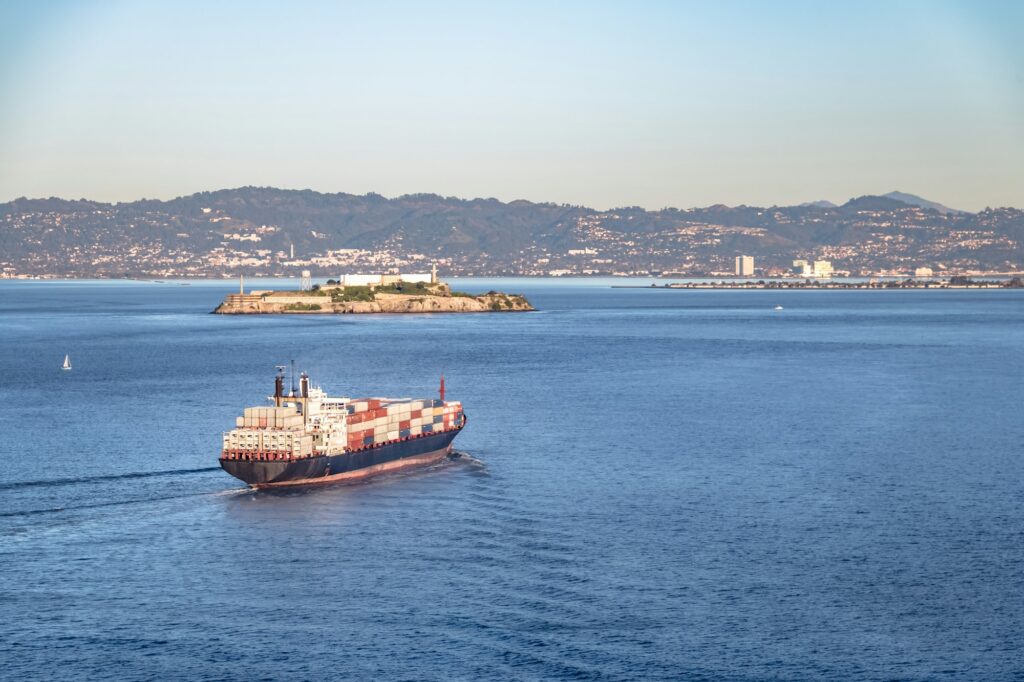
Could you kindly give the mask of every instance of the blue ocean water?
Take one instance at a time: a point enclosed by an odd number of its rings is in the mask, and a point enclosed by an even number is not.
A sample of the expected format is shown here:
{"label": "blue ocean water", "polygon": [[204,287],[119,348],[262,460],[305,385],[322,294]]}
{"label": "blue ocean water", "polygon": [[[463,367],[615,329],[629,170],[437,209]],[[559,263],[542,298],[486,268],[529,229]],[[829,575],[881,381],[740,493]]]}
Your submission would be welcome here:
{"label": "blue ocean water", "polygon": [[[539,309],[537,313],[457,316],[227,317],[207,315],[233,283],[1,282],[0,291],[0,673],[6,679],[602,679],[1020,679],[1024,674],[1024,291],[676,291],[610,288],[610,281],[467,280],[459,288],[525,292]],[[221,436],[241,410],[271,392],[273,367],[292,359],[324,387],[341,394],[432,396],[444,371],[449,398],[464,401],[470,422],[455,444],[469,456],[431,469],[353,485],[253,494],[215,466]],[[66,352],[75,370],[59,370]]]}

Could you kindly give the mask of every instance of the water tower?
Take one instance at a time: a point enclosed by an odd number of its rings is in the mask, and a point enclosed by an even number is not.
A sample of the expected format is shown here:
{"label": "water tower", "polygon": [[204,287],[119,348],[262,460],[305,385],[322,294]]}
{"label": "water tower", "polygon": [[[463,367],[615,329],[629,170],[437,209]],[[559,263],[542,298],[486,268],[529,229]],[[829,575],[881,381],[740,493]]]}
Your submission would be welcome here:
{"label": "water tower", "polygon": [[311,272],[308,270],[304,270],[301,272],[300,289],[302,291],[311,291],[312,287]]}

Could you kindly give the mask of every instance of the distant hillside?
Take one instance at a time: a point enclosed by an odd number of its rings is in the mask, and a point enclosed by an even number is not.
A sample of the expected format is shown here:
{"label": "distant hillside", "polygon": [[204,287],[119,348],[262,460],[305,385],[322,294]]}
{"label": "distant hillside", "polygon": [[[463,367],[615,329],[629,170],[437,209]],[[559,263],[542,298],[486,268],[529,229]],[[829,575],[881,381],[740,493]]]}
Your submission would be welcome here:
{"label": "distant hillside", "polygon": [[913,194],[894,191],[888,193],[882,196],[889,198],[911,205],[935,210],[943,214],[957,212],[962,212],[945,206],[939,203],[927,200]]}
{"label": "distant hillside", "polygon": [[602,211],[581,206],[489,199],[462,199],[421,193],[396,197],[245,187],[194,194],[167,201],[145,200],[115,204],[57,199],[20,199],[0,205],[0,275],[22,275],[171,277],[175,276],[292,275],[307,267],[319,276],[392,268],[427,269],[435,261],[445,274],[641,274],[665,272],[694,275],[730,271],[736,254],[753,255],[760,272],[789,267],[794,258],[827,258],[838,268],[859,274],[886,271],[906,272],[922,264],[943,272],[1008,271],[1024,267],[1024,214],[1018,209],[990,209],[975,215],[912,205],[894,197],[862,196],[837,206],[822,203],[788,207],[712,206],[704,208],[649,211],[634,206]]}

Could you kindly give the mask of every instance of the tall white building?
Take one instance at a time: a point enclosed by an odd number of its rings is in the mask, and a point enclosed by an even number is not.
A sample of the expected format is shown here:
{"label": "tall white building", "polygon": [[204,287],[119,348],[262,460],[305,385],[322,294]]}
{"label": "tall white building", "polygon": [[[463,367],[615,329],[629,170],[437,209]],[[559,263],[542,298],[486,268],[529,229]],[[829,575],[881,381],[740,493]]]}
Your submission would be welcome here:
{"label": "tall white building", "polygon": [[831,278],[833,274],[833,267],[831,261],[823,260],[816,260],[814,263],[814,276],[824,278]]}
{"label": "tall white building", "polygon": [[735,258],[735,275],[740,276],[753,276],[754,272],[754,259],[750,256],[742,255]]}

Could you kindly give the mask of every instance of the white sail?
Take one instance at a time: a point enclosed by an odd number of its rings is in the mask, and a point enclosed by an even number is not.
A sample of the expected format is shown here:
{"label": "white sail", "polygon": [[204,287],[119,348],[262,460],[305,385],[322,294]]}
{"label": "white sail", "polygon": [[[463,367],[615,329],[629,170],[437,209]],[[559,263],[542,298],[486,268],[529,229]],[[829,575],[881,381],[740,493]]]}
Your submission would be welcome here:
{"label": "white sail", "polygon": [[71,370],[72,368],[70,361],[69,355],[66,355],[62,369],[67,370]]}

